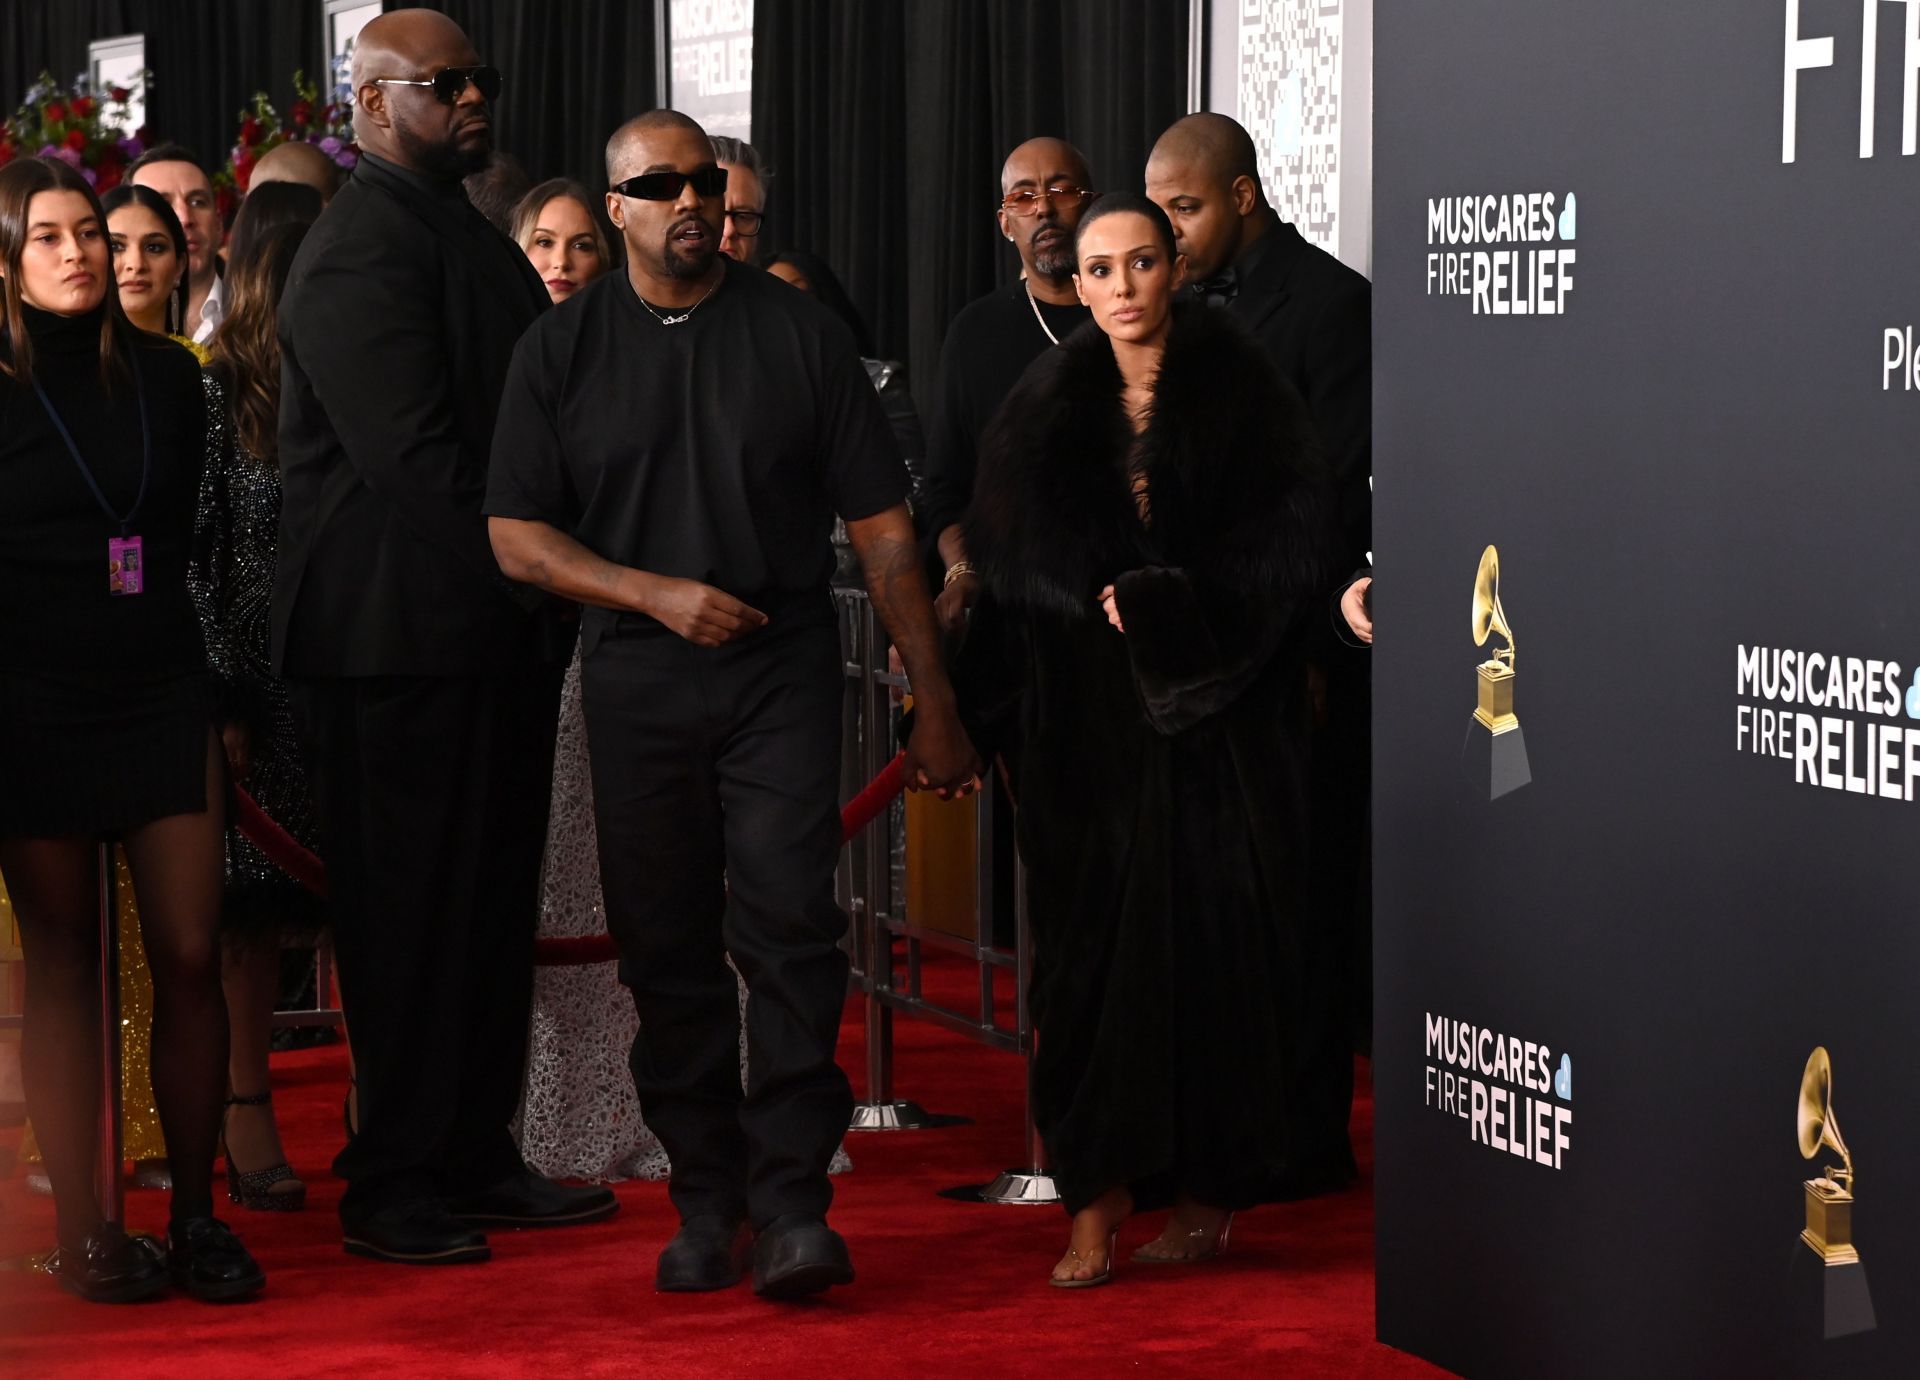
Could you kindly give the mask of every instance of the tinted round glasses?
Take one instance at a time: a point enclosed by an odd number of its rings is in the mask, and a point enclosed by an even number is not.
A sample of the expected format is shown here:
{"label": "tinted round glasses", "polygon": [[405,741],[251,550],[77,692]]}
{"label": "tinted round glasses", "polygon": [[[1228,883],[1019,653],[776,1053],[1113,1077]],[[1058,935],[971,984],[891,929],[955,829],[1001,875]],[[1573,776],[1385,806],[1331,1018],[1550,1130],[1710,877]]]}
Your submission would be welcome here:
{"label": "tinted round glasses", "polygon": [[425,80],[390,78],[374,78],[370,84],[391,84],[430,88],[441,103],[453,105],[471,83],[485,100],[492,101],[499,97],[504,80],[499,69],[491,66],[441,68]]}
{"label": "tinted round glasses", "polygon": [[708,198],[725,195],[728,174],[726,169],[714,166],[702,168],[691,173],[672,171],[649,172],[632,177],[614,185],[613,190],[632,198],[653,201],[673,201],[690,182],[697,196]]}
{"label": "tinted round glasses", "polygon": [[1027,217],[1039,214],[1043,202],[1062,211],[1070,211],[1081,205],[1094,194],[1090,189],[1068,184],[1056,184],[1041,190],[1021,190],[1006,194],[1001,204],[1002,209],[1014,216]]}

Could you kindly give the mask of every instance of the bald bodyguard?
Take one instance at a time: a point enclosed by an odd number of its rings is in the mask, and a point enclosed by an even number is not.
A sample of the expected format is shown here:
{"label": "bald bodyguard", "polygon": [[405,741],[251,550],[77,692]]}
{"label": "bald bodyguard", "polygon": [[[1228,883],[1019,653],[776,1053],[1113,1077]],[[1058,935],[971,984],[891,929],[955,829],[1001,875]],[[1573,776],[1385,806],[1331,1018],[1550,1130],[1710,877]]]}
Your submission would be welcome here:
{"label": "bald bodyguard", "polygon": [[546,596],[504,580],[493,558],[481,507],[496,410],[514,343],[547,307],[547,294],[522,252],[469,206],[459,179],[488,158],[500,71],[482,63],[463,31],[436,11],[410,8],[376,18],[361,32],[353,71],[360,163],[304,240],[280,312],[284,367],[280,451],[285,491],[272,615],[275,668],[289,680],[309,752],[330,888],[329,908],[357,1071],[358,1128],[334,1165],[347,1184],[339,1209],[347,1251],[402,1264],[444,1264],[487,1259],[489,1226],[539,1226],[598,1220],[616,1209],[608,1190],[563,1188],[528,1172],[509,1133],[523,1078],[532,984],[532,948],[563,657],[543,624]]}

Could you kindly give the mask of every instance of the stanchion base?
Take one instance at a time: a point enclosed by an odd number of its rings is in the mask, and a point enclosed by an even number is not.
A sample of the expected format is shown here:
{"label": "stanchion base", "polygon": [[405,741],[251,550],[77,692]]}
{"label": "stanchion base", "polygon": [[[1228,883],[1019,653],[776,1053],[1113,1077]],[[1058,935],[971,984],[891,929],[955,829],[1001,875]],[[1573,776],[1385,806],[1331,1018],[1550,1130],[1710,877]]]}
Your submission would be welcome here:
{"label": "stanchion base", "polygon": [[[1053,1176],[1043,1171],[1015,1168],[1004,1171],[991,1182],[972,1191],[971,1197],[980,1202],[997,1205],[1057,1205],[1060,1198]],[[953,1196],[961,1196],[957,1190]]]}
{"label": "stanchion base", "polygon": [[915,1130],[967,1124],[970,1118],[930,1113],[911,1099],[880,1103],[859,1103],[855,1105],[849,1127],[849,1131],[870,1132]]}

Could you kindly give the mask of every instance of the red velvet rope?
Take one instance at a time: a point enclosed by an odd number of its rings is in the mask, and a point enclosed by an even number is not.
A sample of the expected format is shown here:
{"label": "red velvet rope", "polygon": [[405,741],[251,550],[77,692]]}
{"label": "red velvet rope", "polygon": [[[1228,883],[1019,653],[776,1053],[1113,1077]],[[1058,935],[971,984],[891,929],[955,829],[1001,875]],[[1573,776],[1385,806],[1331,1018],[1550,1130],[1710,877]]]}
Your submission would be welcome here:
{"label": "red velvet rope", "polygon": [[[308,890],[322,897],[326,895],[325,865],[266,814],[245,790],[235,785],[236,827],[269,859]],[[904,753],[897,756],[842,809],[843,840],[850,840],[877,818],[905,787]],[[534,963],[544,966],[575,966],[610,961],[619,956],[611,936],[605,935],[539,938],[535,942]]]}

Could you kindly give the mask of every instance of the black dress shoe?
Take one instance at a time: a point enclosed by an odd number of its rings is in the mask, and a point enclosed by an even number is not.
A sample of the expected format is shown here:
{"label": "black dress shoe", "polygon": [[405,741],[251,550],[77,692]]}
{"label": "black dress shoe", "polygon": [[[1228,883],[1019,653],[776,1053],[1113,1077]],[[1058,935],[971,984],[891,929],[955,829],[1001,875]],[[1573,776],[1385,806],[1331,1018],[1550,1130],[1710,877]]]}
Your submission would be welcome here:
{"label": "black dress shoe", "polygon": [[417,1265],[441,1265],[483,1262],[491,1258],[487,1237],[464,1221],[452,1215],[437,1201],[426,1200],[400,1204],[364,1213],[342,1214],[343,1244],[346,1252],[390,1262]]}
{"label": "black dress shoe", "polygon": [[267,1279],[257,1262],[225,1224],[210,1216],[173,1221],[168,1230],[168,1271],[175,1286],[203,1301],[218,1302],[238,1300],[262,1291]]}
{"label": "black dress shoe", "polygon": [[752,1254],[752,1237],[743,1223],[723,1216],[707,1215],[688,1218],[657,1259],[656,1288],[658,1292],[703,1292],[729,1288],[745,1277]]}
{"label": "black dress shoe", "polygon": [[473,1226],[513,1228],[580,1225],[604,1220],[615,1214],[619,1206],[612,1191],[602,1186],[577,1187],[562,1185],[523,1169],[485,1190],[448,1199],[447,1208],[454,1216]]}
{"label": "black dress shoe", "polygon": [[127,1303],[153,1297],[166,1289],[169,1280],[158,1245],[148,1236],[130,1237],[117,1224],[103,1223],[91,1233],[79,1250],[60,1250],[48,1267],[64,1288],[86,1301],[102,1303]]}
{"label": "black dress shoe", "polygon": [[796,1299],[816,1294],[836,1285],[852,1284],[855,1273],[844,1240],[818,1216],[793,1212],[775,1219],[758,1236],[754,1245],[753,1273],[755,1294],[778,1300]]}

